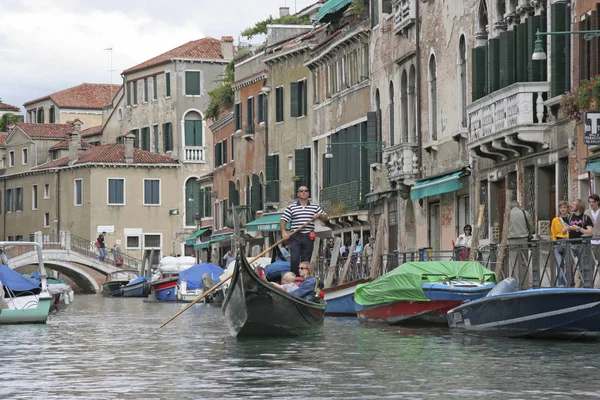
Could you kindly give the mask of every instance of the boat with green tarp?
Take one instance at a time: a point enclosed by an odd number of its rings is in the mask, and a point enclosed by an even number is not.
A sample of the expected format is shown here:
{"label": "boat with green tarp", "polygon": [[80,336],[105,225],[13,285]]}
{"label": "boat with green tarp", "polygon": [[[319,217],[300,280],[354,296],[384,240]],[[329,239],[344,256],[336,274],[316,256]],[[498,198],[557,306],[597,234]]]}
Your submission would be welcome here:
{"label": "boat with green tarp", "polygon": [[495,285],[497,281],[495,273],[477,262],[471,261],[428,261],[426,262],[411,262],[403,264],[393,270],[371,282],[363,284],[357,286],[354,298],[357,305],[357,314],[360,322],[371,322],[388,324],[415,323],[427,323],[446,324],[446,312],[466,300],[474,300],[485,296]]}

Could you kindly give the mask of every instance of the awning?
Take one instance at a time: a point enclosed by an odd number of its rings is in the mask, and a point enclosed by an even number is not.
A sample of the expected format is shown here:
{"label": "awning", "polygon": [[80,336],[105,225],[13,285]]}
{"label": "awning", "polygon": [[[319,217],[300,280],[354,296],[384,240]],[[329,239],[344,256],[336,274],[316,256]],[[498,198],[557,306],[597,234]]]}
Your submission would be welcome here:
{"label": "awning", "polygon": [[210,230],[212,228],[201,228],[203,229],[199,229],[196,231],[186,239],[186,245],[195,245],[198,237]]}
{"label": "awning", "polygon": [[215,243],[226,240],[230,239],[232,236],[231,232],[228,234],[218,235],[213,237],[209,240],[205,242],[199,243],[194,245],[194,249],[201,249],[208,248],[209,245]]}
{"label": "awning", "polygon": [[[253,221],[246,224],[246,232],[267,231],[279,231],[280,227],[281,213],[276,213],[278,214],[274,214],[263,216],[263,217]],[[287,224],[287,229],[290,229],[290,223]]]}
{"label": "awning", "polygon": [[354,0],[329,0],[320,8],[317,14],[317,21],[321,22],[322,19],[328,14],[334,13],[340,10],[353,1]]}
{"label": "awning", "polygon": [[588,171],[598,173],[600,173],[600,159],[595,159],[587,162],[586,161],[585,170]]}
{"label": "awning", "polygon": [[463,187],[459,180],[459,179],[464,170],[460,170],[446,175],[418,182],[411,188],[411,199],[414,200],[436,195],[455,191],[463,188]]}

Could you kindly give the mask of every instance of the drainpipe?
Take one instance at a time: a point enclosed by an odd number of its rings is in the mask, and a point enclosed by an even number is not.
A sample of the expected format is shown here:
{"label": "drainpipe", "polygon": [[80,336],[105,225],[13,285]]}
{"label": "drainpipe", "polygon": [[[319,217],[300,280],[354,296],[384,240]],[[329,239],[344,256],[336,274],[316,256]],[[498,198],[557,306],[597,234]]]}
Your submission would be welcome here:
{"label": "drainpipe", "polygon": [[[3,230],[1,238],[3,240],[5,240],[6,236],[6,212],[4,212],[3,223]],[[3,182],[3,193],[6,194],[6,179],[4,179]],[[0,204],[0,207],[2,207],[2,204]]]}
{"label": "drainpipe", "polygon": [[61,202],[60,195],[60,169],[57,170],[56,190],[56,194],[57,204],[56,209],[57,229],[57,237],[60,237],[60,206]]}
{"label": "drainpipe", "polygon": [[416,128],[418,148],[418,178],[422,178],[422,167],[423,163],[422,159],[423,153],[422,147],[421,116],[421,68],[420,35],[420,29],[419,2],[416,2],[415,18],[415,22],[416,64],[416,102],[415,106],[417,114],[416,123]]}

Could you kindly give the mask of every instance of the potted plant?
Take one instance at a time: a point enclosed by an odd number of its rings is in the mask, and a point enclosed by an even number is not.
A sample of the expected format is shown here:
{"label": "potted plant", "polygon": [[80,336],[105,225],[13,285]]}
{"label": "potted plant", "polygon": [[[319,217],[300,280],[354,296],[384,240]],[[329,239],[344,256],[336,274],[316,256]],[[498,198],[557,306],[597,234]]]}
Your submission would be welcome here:
{"label": "potted plant", "polygon": [[561,109],[567,117],[578,122],[582,121],[583,116],[586,111],[593,110],[599,106],[600,92],[600,75],[598,75],[589,80],[585,80],[581,82],[579,87],[562,95],[561,104]]}

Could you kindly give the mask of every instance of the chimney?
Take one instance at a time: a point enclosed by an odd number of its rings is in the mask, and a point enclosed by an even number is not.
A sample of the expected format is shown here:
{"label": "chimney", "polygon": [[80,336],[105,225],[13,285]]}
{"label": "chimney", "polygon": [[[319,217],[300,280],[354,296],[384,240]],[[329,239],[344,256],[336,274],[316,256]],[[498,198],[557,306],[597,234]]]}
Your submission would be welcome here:
{"label": "chimney", "polygon": [[124,140],[125,146],[125,163],[132,164],[134,161],[134,143],[135,135],[130,132],[128,132],[125,136]]}
{"label": "chimney", "polygon": [[280,7],[279,10],[280,17],[285,17],[290,15],[290,11],[289,13],[290,8],[288,7]]}
{"label": "chimney", "polygon": [[78,119],[77,119],[71,123],[73,130],[69,137],[68,149],[69,151],[69,160],[73,161],[77,159],[79,149],[81,148],[81,128],[82,122]]}
{"label": "chimney", "polygon": [[234,43],[233,45],[234,40],[232,36],[222,36],[221,41],[221,54],[223,59],[226,60],[232,60],[234,56]]}

